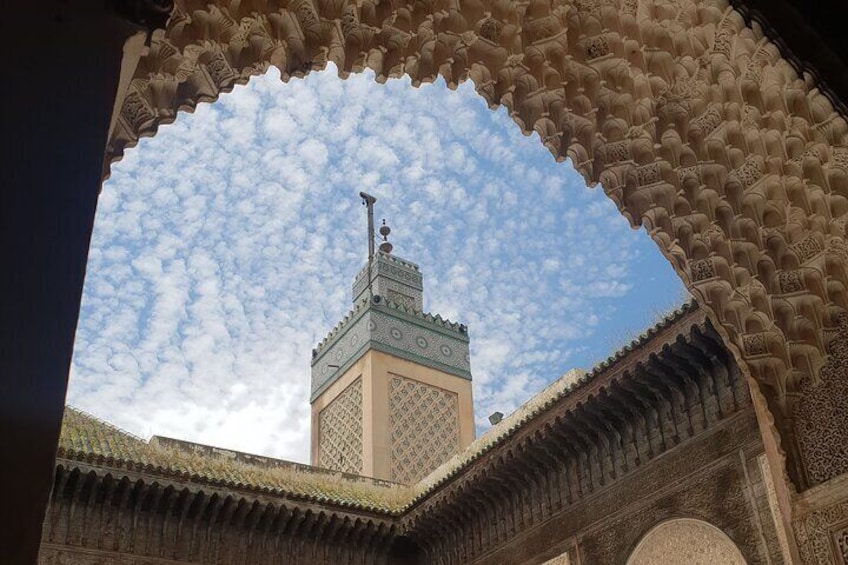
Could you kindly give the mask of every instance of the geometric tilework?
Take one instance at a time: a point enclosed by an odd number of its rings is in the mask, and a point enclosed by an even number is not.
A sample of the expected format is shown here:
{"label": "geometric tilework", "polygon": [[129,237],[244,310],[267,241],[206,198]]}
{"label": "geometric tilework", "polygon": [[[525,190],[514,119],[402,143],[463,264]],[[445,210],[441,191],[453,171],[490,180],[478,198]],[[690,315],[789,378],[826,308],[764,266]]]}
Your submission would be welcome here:
{"label": "geometric tilework", "polygon": [[[371,265],[370,274],[372,283],[370,291],[374,294],[388,297],[391,291],[398,292],[412,298],[411,307],[418,311],[423,310],[423,280],[422,275],[417,265],[393,255],[380,252],[375,256]],[[359,272],[354,282],[352,295],[354,303],[363,298],[368,296],[368,283],[369,269],[367,265]]]}
{"label": "geometric tilework", "polygon": [[362,380],[360,376],[326,407],[319,413],[319,457],[318,466],[326,468],[361,475],[363,466],[363,420],[362,397]]}
{"label": "geometric tilework", "polygon": [[459,426],[458,397],[456,393],[398,376],[389,374],[389,411],[391,442],[391,481],[403,484],[414,484],[459,452]]}
{"label": "geometric tilework", "polygon": [[382,352],[470,380],[469,337],[467,331],[459,325],[426,314],[402,311],[393,305],[383,300],[377,304],[369,302],[358,305],[349,315],[331,334],[328,339],[316,348],[316,354],[312,361],[311,400],[315,399],[322,391],[341,375],[363,354],[370,349]]}
{"label": "geometric tilework", "polygon": [[386,292],[386,296],[389,301],[399,304],[410,310],[415,309],[415,298],[404,293],[389,288]]}

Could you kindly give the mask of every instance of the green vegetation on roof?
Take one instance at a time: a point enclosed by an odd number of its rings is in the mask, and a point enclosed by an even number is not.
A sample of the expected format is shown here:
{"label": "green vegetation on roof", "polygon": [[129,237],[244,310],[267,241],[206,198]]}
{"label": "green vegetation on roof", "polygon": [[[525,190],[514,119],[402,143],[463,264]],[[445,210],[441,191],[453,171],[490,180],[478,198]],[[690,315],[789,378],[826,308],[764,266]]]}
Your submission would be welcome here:
{"label": "green vegetation on roof", "polygon": [[276,466],[255,465],[222,457],[216,457],[169,447],[163,447],[146,441],[75,408],[66,407],[59,445],[58,458],[165,476],[213,485],[247,490],[368,511],[393,513],[401,509],[409,499],[407,487],[382,481],[314,468],[309,470],[300,465],[284,462]]}

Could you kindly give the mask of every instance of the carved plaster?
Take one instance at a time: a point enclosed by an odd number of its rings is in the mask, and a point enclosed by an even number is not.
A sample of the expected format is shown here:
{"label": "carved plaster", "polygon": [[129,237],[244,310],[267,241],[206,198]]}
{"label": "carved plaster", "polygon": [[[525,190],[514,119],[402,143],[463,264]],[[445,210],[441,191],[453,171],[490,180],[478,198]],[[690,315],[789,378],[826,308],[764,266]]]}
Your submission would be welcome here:
{"label": "carved plaster", "polygon": [[729,537],[716,527],[706,522],[692,519],[674,519],[662,523],[651,530],[643,537],[627,561],[627,565],[678,565],[684,563],[688,565],[746,565],[746,561],[737,547]]}

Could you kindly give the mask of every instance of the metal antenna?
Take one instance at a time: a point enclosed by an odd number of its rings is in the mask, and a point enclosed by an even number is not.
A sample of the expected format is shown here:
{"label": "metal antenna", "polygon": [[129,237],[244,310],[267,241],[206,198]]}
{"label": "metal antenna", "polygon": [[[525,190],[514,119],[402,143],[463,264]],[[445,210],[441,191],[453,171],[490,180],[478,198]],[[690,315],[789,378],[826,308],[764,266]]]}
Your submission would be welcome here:
{"label": "metal antenna", "polygon": [[367,285],[369,292],[371,296],[372,280],[372,262],[374,257],[375,251],[374,210],[374,206],[376,198],[364,192],[360,192],[359,195],[362,199],[362,204],[367,207],[368,251],[367,276]]}

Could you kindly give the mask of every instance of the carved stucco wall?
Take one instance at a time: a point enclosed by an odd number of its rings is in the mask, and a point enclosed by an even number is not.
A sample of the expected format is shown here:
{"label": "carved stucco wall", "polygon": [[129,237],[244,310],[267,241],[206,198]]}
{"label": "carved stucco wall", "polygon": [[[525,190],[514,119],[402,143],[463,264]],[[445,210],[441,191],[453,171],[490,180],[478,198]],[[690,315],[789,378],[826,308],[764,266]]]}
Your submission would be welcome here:
{"label": "carved stucco wall", "polygon": [[842,561],[841,565],[848,565],[848,523],[843,528],[835,533],[834,537],[837,555]]}
{"label": "carved stucco wall", "polygon": [[424,477],[459,451],[459,420],[458,397],[456,393],[396,375],[389,375],[389,408],[391,447],[391,481],[411,485]]}
{"label": "carved stucco wall", "polygon": [[795,536],[798,543],[801,560],[803,564],[820,565],[848,565],[848,501],[843,501],[818,508],[794,523]]}
{"label": "carved stucco wall", "polygon": [[363,469],[363,436],[362,377],[352,383],[319,413],[319,466],[351,473],[361,474]]}
{"label": "carved stucco wall", "polygon": [[746,561],[739,550],[730,538],[720,530],[711,524],[696,519],[674,519],[662,523],[647,533],[639,543],[628,560],[626,565],[717,565],[746,565]]}
{"label": "carved stucco wall", "polygon": [[806,465],[808,479],[811,484],[818,484],[848,472],[848,316],[844,315],[839,317],[839,326],[836,339],[831,340],[830,357],[820,373],[818,382],[807,381],[802,384],[800,398],[795,409],[796,427],[799,443]]}
{"label": "carved stucco wall", "polygon": [[771,518],[784,561],[789,564],[792,561],[790,548],[786,532],[781,525],[782,521],[774,481],[766,454],[763,454],[757,457],[757,463],[762,477],[766,492],[766,498]]}
{"label": "carved stucco wall", "polygon": [[166,31],[153,37],[149,53],[140,61],[109,144],[107,162],[120,157],[125,149],[201,101],[209,101],[274,65],[286,81],[334,61],[342,76],[370,67],[381,81],[407,73],[415,85],[443,76],[449,87],[469,78],[492,107],[504,105],[524,132],[535,131],[557,159],[570,158],[589,183],[598,183],[634,226],[644,226],[702,306],[714,314],[720,331],[745,362],[768,405],[787,457],[789,475],[800,489],[807,488],[808,465],[800,455],[793,416],[797,402],[815,386],[835,332],[836,318],[848,308],[848,248],[844,236],[848,213],[848,125],[812,83],[799,76],[756,26],[750,29],[725,0],[482,0],[475,2],[384,3],[371,0],[300,0],[283,4],[269,1],[193,3],[179,0]]}

